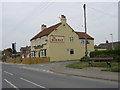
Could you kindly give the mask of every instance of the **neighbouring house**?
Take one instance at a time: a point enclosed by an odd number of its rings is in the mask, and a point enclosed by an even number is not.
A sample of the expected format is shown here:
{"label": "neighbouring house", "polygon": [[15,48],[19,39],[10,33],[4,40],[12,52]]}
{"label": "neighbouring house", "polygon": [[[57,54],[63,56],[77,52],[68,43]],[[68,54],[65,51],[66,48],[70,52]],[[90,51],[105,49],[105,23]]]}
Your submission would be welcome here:
{"label": "neighbouring house", "polygon": [[31,53],[31,47],[29,46],[25,46],[27,47],[21,47],[20,50],[22,59],[23,58],[29,58]]}
{"label": "neighbouring house", "polygon": [[7,59],[12,57],[12,52],[8,51],[10,50],[4,49],[2,52],[2,60],[5,61]]}
{"label": "neighbouring house", "polygon": [[71,26],[67,24],[67,21],[66,16],[62,15],[61,14],[60,23],[56,24],[52,26],[48,27],[47,26],[43,24],[42,26],[41,24],[41,31],[30,40],[31,44],[31,57],[50,57],[50,61],[59,61],[74,60],[78,60],[85,55],[85,36],[87,39],[88,52],[93,51],[94,51],[94,38],[89,35],[84,33],[85,32],[77,32],[73,30]]}
{"label": "neighbouring house", "polygon": [[14,54],[12,54],[12,58],[21,58],[22,53],[21,52],[17,52]]}
{"label": "neighbouring house", "polygon": [[[94,48],[96,50],[108,50],[112,49],[112,42],[108,42],[108,41],[107,39],[106,43],[102,43],[98,45],[95,45]],[[113,42],[113,50],[116,46],[120,45],[120,41],[116,41],[118,42]]]}

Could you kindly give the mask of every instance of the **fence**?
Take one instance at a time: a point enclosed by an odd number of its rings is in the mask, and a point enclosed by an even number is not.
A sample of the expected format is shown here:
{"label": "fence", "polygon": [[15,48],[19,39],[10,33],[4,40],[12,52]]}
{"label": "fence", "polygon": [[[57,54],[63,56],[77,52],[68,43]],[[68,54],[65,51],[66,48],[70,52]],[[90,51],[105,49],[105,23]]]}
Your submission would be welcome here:
{"label": "fence", "polygon": [[34,64],[45,63],[50,62],[50,57],[42,57],[38,58],[34,57],[36,58],[12,58],[6,59],[6,62],[9,63],[17,63],[20,64],[18,63],[27,64]]}

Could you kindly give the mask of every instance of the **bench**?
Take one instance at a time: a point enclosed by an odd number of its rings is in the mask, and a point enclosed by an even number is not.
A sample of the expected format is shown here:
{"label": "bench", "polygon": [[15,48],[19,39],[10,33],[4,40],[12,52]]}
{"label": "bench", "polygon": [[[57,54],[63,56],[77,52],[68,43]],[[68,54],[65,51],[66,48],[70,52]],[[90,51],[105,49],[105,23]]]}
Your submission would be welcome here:
{"label": "bench", "polygon": [[94,57],[96,58],[88,58],[90,59],[89,62],[89,66],[93,66],[92,63],[96,61],[98,62],[105,61],[107,63],[107,67],[111,67],[111,60],[112,62],[114,58],[112,57],[110,57],[106,58],[108,57],[102,58],[98,58]]}

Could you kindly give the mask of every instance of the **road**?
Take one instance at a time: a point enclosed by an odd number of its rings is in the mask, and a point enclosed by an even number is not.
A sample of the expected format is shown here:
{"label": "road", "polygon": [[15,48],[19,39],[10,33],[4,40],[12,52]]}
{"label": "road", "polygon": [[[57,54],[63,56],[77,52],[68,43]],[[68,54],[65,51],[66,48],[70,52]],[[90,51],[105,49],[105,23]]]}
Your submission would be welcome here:
{"label": "road", "polygon": [[[43,88],[44,90],[48,90],[48,88],[118,88],[118,84],[117,82],[102,80],[86,78],[85,77],[69,76],[64,74],[60,74],[49,71],[48,66],[50,66],[53,64],[49,63],[51,64],[47,63],[49,64],[38,64],[41,65],[41,68],[39,68],[39,71],[23,68],[26,66],[19,65],[15,65],[3,64],[2,67],[2,88],[15,88],[17,90],[18,87],[19,88]],[[19,90],[21,89],[18,89]]]}

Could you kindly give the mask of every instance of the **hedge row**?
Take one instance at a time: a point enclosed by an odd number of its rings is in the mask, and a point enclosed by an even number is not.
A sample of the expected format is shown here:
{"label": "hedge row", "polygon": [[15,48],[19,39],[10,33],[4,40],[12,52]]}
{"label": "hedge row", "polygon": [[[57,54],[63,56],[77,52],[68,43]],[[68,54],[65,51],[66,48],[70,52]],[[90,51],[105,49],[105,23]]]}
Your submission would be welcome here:
{"label": "hedge row", "polygon": [[90,52],[90,57],[95,57],[99,55],[106,55],[112,57],[113,57],[118,60],[120,60],[120,50],[110,50],[98,51],[97,50],[95,51]]}

